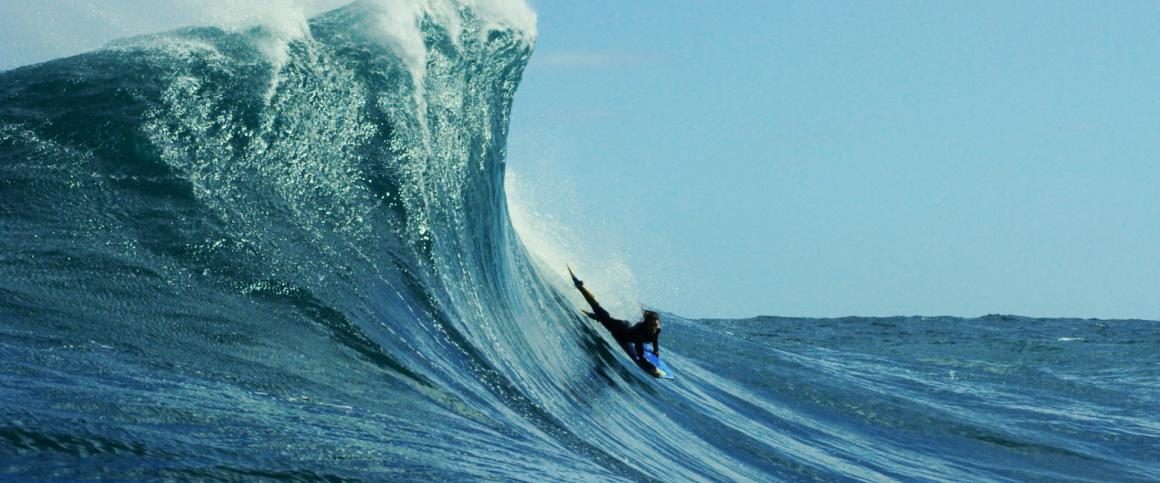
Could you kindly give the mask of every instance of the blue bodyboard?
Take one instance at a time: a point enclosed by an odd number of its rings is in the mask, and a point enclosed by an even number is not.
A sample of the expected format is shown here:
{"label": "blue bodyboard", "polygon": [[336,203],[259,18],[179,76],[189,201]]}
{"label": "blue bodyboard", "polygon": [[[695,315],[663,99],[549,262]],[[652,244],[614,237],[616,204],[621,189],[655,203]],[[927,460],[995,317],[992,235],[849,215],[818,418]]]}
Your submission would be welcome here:
{"label": "blue bodyboard", "polygon": [[[651,351],[646,348],[644,356],[645,359],[660,370],[662,374],[661,378],[668,379],[674,379],[673,373],[664,360]],[[635,348],[635,344],[628,343],[630,344],[622,344],[622,347],[625,351],[635,362],[638,359]]]}

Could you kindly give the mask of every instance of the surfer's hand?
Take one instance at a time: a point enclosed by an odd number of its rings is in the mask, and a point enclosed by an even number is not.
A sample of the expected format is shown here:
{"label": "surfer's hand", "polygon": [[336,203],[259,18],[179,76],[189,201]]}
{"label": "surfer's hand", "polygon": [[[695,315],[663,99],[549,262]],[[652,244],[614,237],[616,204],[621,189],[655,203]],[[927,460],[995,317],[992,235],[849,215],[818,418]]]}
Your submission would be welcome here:
{"label": "surfer's hand", "polygon": [[652,373],[653,376],[658,378],[663,377],[664,373],[660,370],[658,369],[654,369]]}

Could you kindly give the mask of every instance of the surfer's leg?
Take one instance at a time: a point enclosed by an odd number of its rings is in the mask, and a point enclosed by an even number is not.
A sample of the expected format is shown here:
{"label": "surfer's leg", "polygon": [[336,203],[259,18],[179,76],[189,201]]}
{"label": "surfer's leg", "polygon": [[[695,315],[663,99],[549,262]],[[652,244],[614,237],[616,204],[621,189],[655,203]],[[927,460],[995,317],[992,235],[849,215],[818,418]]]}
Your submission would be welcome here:
{"label": "surfer's leg", "polygon": [[583,285],[579,285],[577,288],[591,307],[593,311],[592,318],[602,322],[603,324],[605,320],[611,320],[610,314],[602,307],[600,305],[595,298]]}
{"label": "surfer's leg", "polygon": [[614,319],[608,316],[603,318],[597,319],[617,340],[620,340],[623,334],[627,331],[628,327],[624,322]]}
{"label": "surfer's leg", "polygon": [[583,313],[588,317],[601,323],[603,327],[611,333],[618,340],[632,327],[626,322],[612,318],[605,310],[601,314],[584,311]]}

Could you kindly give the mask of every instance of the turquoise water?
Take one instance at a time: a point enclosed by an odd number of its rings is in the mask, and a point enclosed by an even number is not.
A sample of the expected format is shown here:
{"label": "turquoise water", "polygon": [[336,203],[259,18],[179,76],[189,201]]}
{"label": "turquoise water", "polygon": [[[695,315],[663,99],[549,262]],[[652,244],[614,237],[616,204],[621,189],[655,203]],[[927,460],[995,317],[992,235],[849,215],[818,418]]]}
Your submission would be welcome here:
{"label": "turquoise water", "polygon": [[532,265],[508,218],[503,181],[509,111],[534,42],[525,33],[488,22],[470,8],[458,8],[456,21],[427,15],[421,26],[422,63],[398,54],[398,39],[380,32],[390,12],[366,1],[318,16],[300,36],[271,31],[200,28],[127,39],[91,53],[0,73],[0,401],[0,477],[7,479],[297,479],[590,481],[595,480],[1149,480],[1160,474],[1158,326],[1156,322],[977,318],[687,320],[667,313],[663,346],[678,379],[660,382],[644,375]]}

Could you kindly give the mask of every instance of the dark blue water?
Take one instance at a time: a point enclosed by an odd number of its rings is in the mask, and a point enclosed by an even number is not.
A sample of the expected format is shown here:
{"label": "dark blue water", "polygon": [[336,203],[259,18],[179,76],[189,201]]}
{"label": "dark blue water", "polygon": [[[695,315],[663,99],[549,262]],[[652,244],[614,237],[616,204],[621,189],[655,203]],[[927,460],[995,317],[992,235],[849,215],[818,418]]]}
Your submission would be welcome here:
{"label": "dark blue water", "polygon": [[642,374],[598,327],[580,315],[555,276],[542,277],[511,228],[503,184],[508,115],[534,40],[465,8],[423,17],[416,45],[385,29],[395,11],[368,1],[321,15],[302,32],[200,28],[123,40],[97,52],[0,73],[0,479],[295,479],[592,481],[597,480],[1152,480],[1160,478],[1160,324],[1147,321],[1048,320],[1013,317],[692,321],[666,313],[664,346],[678,379],[658,382]]}

